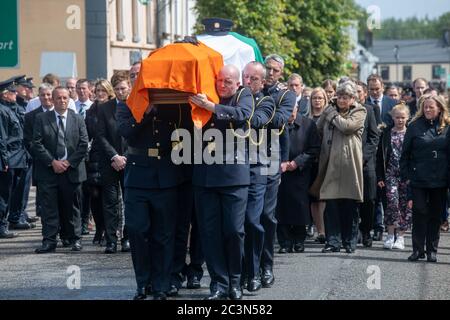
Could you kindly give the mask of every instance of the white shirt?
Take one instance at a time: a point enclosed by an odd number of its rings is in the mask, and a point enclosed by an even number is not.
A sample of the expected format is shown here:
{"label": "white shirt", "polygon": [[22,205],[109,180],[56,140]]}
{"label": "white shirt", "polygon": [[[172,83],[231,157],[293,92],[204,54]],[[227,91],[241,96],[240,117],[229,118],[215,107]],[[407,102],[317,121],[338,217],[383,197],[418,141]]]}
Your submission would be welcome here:
{"label": "white shirt", "polygon": [[[90,99],[86,100],[87,101],[82,102],[79,100],[75,101],[75,105],[77,113],[82,114],[85,119],[86,117],[86,111],[90,108],[93,103]],[[82,105],[84,105],[84,112],[80,112],[81,110]]]}
{"label": "white shirt", "polygon": [[[26,113],[30,112],[37,108],[41,106],[41,103],[39,97],[35,97],[28,102],[26,109]],[[75,102],[70,97],[68,107],[69,108],[73,110],[77,113],[77,108],[76,110]]]}
{"label": "white shirt", "polygon": [[378,102],[377,104],[380,108],[380,116],[382,113],[382,103],[383,95],[381,95],[381,97],[377,99],[376,99],[372,97],[370,97],[373,104],[375,104],[375,100],[379,101]]}
{"label": "white shirt", "polygon": [[41,107],[43,111],[43,112],[52,111],[54,110],[54,106],[50,107],[52,108],[47,109],[41,105]]}
{"label": "white shirt", "polygon": [[[63,117],[62,120],[64,127],[64,132],[66,132],[67,128],[66,122],[67,123],[68,110],[67,110],[62,114],[60,114],[55,111],[55,116],[58,129],[59,129],[59,116],[61,116]],[[65,154],[63,158],[59,159],[60,160],[67,160],[67,156],[68,156],[67,152],[67,148],[65,148]]]}

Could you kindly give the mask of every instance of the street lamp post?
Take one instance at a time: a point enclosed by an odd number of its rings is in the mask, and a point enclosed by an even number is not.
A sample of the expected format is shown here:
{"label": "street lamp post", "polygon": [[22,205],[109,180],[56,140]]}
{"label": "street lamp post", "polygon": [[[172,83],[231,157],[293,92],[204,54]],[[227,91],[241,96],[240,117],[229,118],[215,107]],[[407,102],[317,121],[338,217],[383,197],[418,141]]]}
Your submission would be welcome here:
{"label": "street lamp post", "polygon": [[396,79],[398,83],[399,81],[399,46],[397,45],[395,45],[394,50],[394,55],[396,62]]}

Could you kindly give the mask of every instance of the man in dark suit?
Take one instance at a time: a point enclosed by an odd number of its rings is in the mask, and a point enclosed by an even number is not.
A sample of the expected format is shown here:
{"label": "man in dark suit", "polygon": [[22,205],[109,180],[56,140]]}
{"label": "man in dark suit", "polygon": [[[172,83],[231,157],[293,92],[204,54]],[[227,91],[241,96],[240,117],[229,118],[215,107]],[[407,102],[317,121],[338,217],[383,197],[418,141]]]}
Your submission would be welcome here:
{"label": "man in dark suit", "polygon": [[[117,249],[117,232],[119,228],[120,210],[120,191],[124,196],[124,170],[127,160],[125,154],[126,148],[126,144],[119,132],[116,117],[117,104],[119,101],[125,103],[131,88],[129,78],[127,72],[117,72],[111,79],[116,98],[108,101],[99,107],[98,120],[98,131],[97,136],[102,159],[100,163],[100,167],[102,179],[103,205],[106,244],[105,253],[109,254],[116,253]],[[121,248],[122,252],[126,252],[130,251],[130,247],[127,232],[125,227],[121,241]]]}
{"label": "man in dark suit", "polygon": [[42,206],[42,226],[43,242],[41,247],[36,249],[35,253],[47,253],[55,251],[57,243],[56,237],[61,226],[60,237],[70,241],[73,252],[82,250],[81,238],[80,201],[81,183],[86,180],[85,158],[88,150],[88,137],[84,119],[68,109],[69,93],[67,89],[62,87],[56,87],[52,93],[54,107],[53,111],[42,113],[36,117],[36,121],[33,133],[33,139],[31,149],[35,167],[35,177],[39,187]]}
{"label": "man in dark suit", "polygon": [[309,107],[308,101],[309,99],[307,97],[303,96],[303,92],[304,86],[302,77],[298,74],[294,73],[289,76],[288,80],[288,84],[289,90],[293,91],[296,95],[296,102],[298,113],[303,116],[308,117],[309,113],[308,107]]}
{"label": "man in dark suit", "polygon": [[[373,105],[365,104],[367,96],[367,87],[365,83],[359,81],[357,82],[358,102],[365,106],[367,112],[364,124],[364,130],[362,135],[363,153],[363,170],[364,192],[364,202],[360,204],[360,215],[361,221],[359,225],[362,236],[362,242],[365,247],[372,247],[372,240],[370,233],[373,227],[374,214],[375,210],[376,192],[377,185],[375,168],[376,160],[376,155],[379,138],[379,132],[377,125],[376,118]],[[357,234],[357,225],[355,225],[355,231]]]}
{"label": "man in dark suit", "polygon": [[425,90],[429,88],[427,80],[424,78],[418,78],[413,81],[413,89],[415,94],[415,98],[411,100],[411,101],[408,105],[408,106],[410,110],[410,118],[413,118],[416,113],[417,112],[419,107],[418,102],[420,98],[424,93]]}
{"label": "man in dark suit", "polygon": [[[193,178],[194,194],[200,232],[207,266],[211,279],[209,300],[227,299],[229,297],[234,300],[242,299],[241,281],[242,263],[244,252],[244,224],[250,178],[250,170],[245,136],[243,132],[248,130],[248,122],[253,111],[253,100],[251,92],[248,88],[239,88],[240,82],[240,73],[236,66],[226,65],[220,71],[216,80],[216,89],[220,98],[219,104],[211,103],[203,93],[189,98],[192,103],[213,113],[212,118],[203,128],[206,134],[214,132],[218,135],[207,141],[202,141],[203,147],[210,157],[204,156],[200,164],[194,163]],[[227,135],[227,129],[232,129],[228,131],[231,135]]]}
{"label": "man in dark suit", "polygon": [[[383,94],[384,90],[384,86],[382,78],[379,75],[373,74],[368,77],[367,82],[369,96],[366,102],[375,106],[374,109],[377,120],[377,124],[384,123],[388,126],[393,125],[393,121],[390,112],[395,105],[399,102]],[[378,111],[377,106],[379,110],[379,114]]]}
{"label": "man in dark suit", "polygon": [[[31,148],[33,136],[33,132],[36,116],[44,112],[51,111],[53,110],[53,105],[52,94],[53,88],[50,84],[42,83],[39,88],[38,94],[41,103],[41,107],[37,108],[30,112],[25,114],[24,135],[24,142],[27,150],[31,155]],[[41,216],[41,210],[39,192],[36,188],[37,197],[36,195],[36,216]],[[35,182],[34,174],[32,174],[32,185],[37,187],[36,180]],[[33,165],[31,165],[32,172],[34,172]]]}
{"label": "man in dark suit", "polygon": [[[366,104],[369,104],[373,106],[374,111],[377,123],[379,126],[382,122],[387,126],[393,125],[393,121],[390,112],[395,105],[399,102],[387,96],[383,95],[384,89],[384,85],[382,79],[379,75],[373,74],[368,77],[367,81],[369,96],[366,100]],[[384,230],[383,215],[383,210],[382,205],[380,199],[377,203],[375,212],[374,231],[373,240],[380,241],[382,240],[383,230]],[[378,195],[380,194],[378,191]]]}

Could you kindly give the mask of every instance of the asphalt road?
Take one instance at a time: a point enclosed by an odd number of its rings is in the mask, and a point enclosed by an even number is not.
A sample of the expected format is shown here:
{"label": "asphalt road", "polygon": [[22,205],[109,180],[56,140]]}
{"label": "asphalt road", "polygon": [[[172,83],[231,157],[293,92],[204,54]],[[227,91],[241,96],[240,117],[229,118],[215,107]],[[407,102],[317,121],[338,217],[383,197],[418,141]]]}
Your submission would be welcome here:
{"label": "asphalt road", "polygon": [[[244,299],[281,300],[293,300],[380,299],[386,300],[409,299],[450,299],[450,233],[442,233],[437,263],[418,262],[412,263],[406,260],[411,251],[411,236],[407,234],[405,251],[394,251],[382,250],[382,242],[374,242],[374,247],[368,248],[358,247],[355,254],[337,253],[321,254],[322,246],[311,241],[306,241],[306,249],[305,253],[277,254],[274,269],[276,280],[273,287],[253,293],[244,292]],[[21,231],[19,237],[0,241],[0,299],[53,300],[93,300],[114,299],[127,300],[132,298],[135,288],[134,276],[130,253],[119,253],[112,255],[103,254],[104,247],[92,245],[92,234],[83,238],[84,249],[80,252],[71,252],[69,248],[58,247],[56,253],[40,255],[34,254],[34,249],[41,244],[40,223],[36,229]],[[206,271],[201,289],[195,290],[182,289],[177,299],[201,299],[208,295],[209,277]],[[30,207],[34,206],[31,200]]]}

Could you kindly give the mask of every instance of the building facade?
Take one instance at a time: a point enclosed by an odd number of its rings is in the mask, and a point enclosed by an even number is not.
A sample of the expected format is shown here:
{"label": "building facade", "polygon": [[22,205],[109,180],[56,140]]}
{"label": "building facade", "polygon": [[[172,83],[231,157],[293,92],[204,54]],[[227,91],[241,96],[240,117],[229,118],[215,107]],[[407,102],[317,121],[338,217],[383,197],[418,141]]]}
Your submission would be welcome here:
{"label": "building facade", "polygon": [[370,51],[380,59],[377,65],[378,74],[380,74],[384,81],[405,85],[409,85],[416,78],[423,77],[436,87],[445,87],[450,74],[450,48],[441,39],[427,39],[423,40],[375,40]]}
{"label": "building facade", "polygon": [[24,74],[33,77],[38,85],[44,75],[51,72],[60,76],[63,80],[72,77],[95,79],[100,78],[110,78],[115,70],[129,69],[132,63],[148,56],[151,51],[159,47],[192,34],[196,20],[193,10],[196,0],[32,0],[3,0],[17,5],[18,35],[18,65],[11,67],[0,68],[0,81],[15,75]]}

